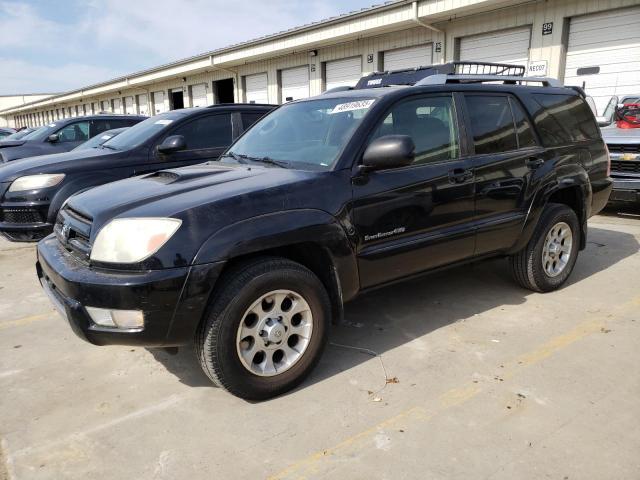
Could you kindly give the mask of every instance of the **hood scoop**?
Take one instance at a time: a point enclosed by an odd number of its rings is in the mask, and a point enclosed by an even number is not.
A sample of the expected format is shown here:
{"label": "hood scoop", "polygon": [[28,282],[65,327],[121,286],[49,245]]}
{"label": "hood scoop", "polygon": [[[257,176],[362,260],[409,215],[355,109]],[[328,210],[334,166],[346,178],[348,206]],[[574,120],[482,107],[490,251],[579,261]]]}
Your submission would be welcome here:
{"label": "hood scoop", "polygon": [[149,174],[143,177],[145,179],[154,181],[163,184],[169,184],[196,179],[203,177],[224,173],[234,169],[232,168],[222,168],[205,164],[201,165],[198,165],[176,169],[163,170]]}

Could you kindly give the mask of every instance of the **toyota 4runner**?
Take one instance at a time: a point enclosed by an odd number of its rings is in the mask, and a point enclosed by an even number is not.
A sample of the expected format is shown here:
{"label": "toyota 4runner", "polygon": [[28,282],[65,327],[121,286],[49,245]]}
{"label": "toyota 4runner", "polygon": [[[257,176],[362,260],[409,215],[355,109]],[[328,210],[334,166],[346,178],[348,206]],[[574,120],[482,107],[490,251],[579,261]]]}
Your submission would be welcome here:
{"label": "toyota 4runner", "polygon": [[565,88],[550,78],[525,78],[520,67],[491,64],[481,65],[485,74],[464,73],[472,64],[459,62],[407,71],[376,73],[362,79],[356,86],[285,104],[256,123],[216,161],[191,167],[168,169],[102,186],[72,197],[61,210],[53,234],[38,243],[37,273],[45,290],[78,335],[96,345],[180,346],[194,344],[203,369],[214,383],[246,399],[266,399],[299,385],[319,360],[331,324],[341,319],[344,304],[366,290],[440,268],[495,256],[508,257],[515,280],[523,287],[540,292],[555,290],[566,282],[586,241],[587,219],[605,207],[611,190],[608,155],[594,117],[579,89]]}

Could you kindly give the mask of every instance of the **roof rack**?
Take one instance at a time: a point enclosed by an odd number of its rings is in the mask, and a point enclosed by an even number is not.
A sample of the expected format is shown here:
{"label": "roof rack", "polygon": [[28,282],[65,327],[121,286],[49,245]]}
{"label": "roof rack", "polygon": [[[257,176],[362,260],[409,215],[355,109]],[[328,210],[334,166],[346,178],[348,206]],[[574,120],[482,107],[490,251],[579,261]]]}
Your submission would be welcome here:
{"label": "roof rack", "polygon": [[436,85],[442,85],[450,83],[466,83],[501,82],[505,84],[515,84],[539,83],[546,87],[563,87],[562,83],[555,79],[546,77],[533,77],[513,76],[491,75],[453,75],[437,74],[432,76],[424,78],[414,84],[415,86]]}
{"label": "roof rack", "polygon": [[524,77],[526,68],[521,65],[481,62],[456,61],[448,63],[407,69],[373,73],[360,79],[354,89],[378,88],[388,86],[417,85],[435,85],[447,83],[459,83],[491,81],[503,81],[504,83],[517,84],[533,82],[541,83],[546,86],[562,86],[557,80],[539,77]]}

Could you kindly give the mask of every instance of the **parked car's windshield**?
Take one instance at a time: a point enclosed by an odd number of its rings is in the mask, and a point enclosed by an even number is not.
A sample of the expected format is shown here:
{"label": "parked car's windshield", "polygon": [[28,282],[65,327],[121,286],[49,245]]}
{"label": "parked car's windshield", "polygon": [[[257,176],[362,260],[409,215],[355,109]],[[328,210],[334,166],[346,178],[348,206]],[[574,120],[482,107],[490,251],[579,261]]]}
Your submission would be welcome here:
{"label": "parked car's windshield", "polygon": [[34,129],[28,128],[14,133],[7,136],[2,139],[4,141],[10,141],[19,140],[26,137],[27,136],[34,131]]}
{"label": "parked car's windshield", "polygon": [[23,137],[22,136],[22,140],[30,140],[35,139],[41,136],[42,133],[46,131],[53,130],[53,128],[47,125],[48,126],[42,126],[32,131]]}
{"label": "parked car's windshield", "polygon": [[114,150],[127,150],[136,147],[144,142],[157,133],[166,128],[176,119],[180,117],[180,114],[175,112],[169,112],[151,117],[129,128],[124,132],[117,136],[105,142],[102,147]]}
{"label": "parked car's windshield", "polygon": [[122,128],[112,129],[101,133],[95,136],[73,149],[74,150],[86,150],[99,147],[109,140],[113,138],[126,130],[129,127],[124,127]]}
{"label": "parked car's windshield", "polygon": [[374,102],[374,99],[341,97],[298,102],[285,105],[259,121],[240,139],[234,144],[223,158],[224,162],[230,157],[243,157],[249,161],[266,159],[303,168],[307,166],[323,169],[330,168]]}

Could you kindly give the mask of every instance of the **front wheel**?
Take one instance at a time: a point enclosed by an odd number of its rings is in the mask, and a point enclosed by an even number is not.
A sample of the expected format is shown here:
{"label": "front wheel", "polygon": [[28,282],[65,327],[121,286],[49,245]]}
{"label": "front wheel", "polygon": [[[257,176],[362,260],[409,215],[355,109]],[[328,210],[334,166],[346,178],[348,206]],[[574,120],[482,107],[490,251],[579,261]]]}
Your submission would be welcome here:
{"label": "front wheel", "polygon": [[196,340],[196,351],[204,371],[213,382],[237,396],[252,400],[262,400],[281,394],[297,386],[311,371],[319,359],[326,342],[330,313],[329,297],[324,287],[315,274],[300,264],[281,258],[263,258],[240,266],[227,275],[220,291],[215,294],[208,317],[201,327]]}
{"label": "front wheel", "polygon": [[571,274],[578,256],[580,241],[580,228],[578,219],[575,212],[564,204],[552,204],[547,206],[531,239],[526,247],[516,254],[510,257],[510,266],[514,279],[525,288],[540,292],[546,292],[554,290],[562,286]]}

